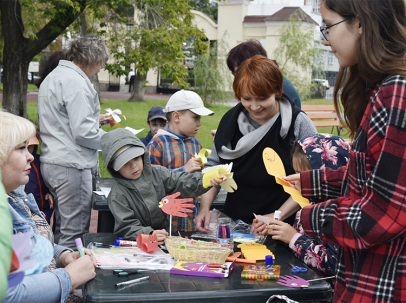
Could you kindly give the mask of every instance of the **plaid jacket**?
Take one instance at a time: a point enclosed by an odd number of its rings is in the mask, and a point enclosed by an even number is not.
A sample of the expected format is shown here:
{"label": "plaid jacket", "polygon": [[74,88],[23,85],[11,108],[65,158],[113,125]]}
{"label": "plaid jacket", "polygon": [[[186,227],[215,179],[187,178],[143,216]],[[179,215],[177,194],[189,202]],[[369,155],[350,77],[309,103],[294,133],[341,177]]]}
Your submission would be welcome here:
{"label": "plaid jacket", "polygon": [[406,76],[390,76],[374,86],[370,99],[354,141],[347,167],[336,171],[327,169],[302,173],[302,194],[314,200],[322,201],[341,189],[341,197],[307,207],[302,210],[301,220],[305,231],[308,235],[338,245],[337,268],[334,302],[406,302],[406,296],[406,171]]}
{"label": "plaid jacket", "polygon": [[[184,165],[193,157],[195,153],[199,153],[202,146],[196,138],[191,138],[184,136],[178,135],[170,131],[168,126],[166,130],[167,131],[159,130],[157,135],[154,136],[147,146],[148,152],[149,150],[151,164],[164,166],[176,172],[185,172]],[[193,202],[195,206],[192,213],[189,213],[188,217],[173,217],[172,223],[177,231],[195,231],[196,227],[193,220],[198,214],[198,199],[194,198]]]}

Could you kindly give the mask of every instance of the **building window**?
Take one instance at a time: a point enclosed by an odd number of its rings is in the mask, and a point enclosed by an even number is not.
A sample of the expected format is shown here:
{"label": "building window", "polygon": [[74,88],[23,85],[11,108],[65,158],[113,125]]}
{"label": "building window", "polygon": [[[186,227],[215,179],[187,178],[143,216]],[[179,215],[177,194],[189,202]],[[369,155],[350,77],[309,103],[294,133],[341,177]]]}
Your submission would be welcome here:
{"label": "building window", "polygon": [[319,14],[320,14],[320,0],[312,0],[312,13]]}

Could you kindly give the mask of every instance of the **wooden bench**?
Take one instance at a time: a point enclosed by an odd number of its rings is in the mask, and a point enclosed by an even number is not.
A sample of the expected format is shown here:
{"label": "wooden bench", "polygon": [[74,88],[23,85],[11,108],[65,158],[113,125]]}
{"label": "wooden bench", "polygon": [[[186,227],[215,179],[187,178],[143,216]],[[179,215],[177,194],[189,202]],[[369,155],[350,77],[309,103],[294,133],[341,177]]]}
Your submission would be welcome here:
{"label": "wooden bench", "polygon": [[301,108],[314,123],[316,127],[332,127],[332,133],[335,126],[338,136],[340,136],[340,122],[337,113],[336,113],[334,105],[302,105]]}

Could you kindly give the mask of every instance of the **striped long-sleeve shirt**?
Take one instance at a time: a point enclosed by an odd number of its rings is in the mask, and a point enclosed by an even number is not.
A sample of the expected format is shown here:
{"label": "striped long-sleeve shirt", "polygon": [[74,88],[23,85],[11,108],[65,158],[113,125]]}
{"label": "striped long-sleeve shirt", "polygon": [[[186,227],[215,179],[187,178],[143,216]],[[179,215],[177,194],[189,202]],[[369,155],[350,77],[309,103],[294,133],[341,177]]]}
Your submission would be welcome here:
{"label": "striped long-sleeve shirt", "polygon": [[[198,154],[202,147],[199,141],[195,137],[191,138],[171,132],[167,126],[167,130],[159,130],[158,132],[149,143],[147,147],[148,151],[149,151],[151,164],[164,166],[176,172],[185,172],[184,166],[196,153]],[[187,218],[180,217],[173,217],[172,223],[177,231],[195,231],[196,227],[193,220],[198,214],[198,199],[195,197],[193,201],[195,205],[191,214],[190,212]]]}
{"label": "striped long-sleeve shirt", "polygon": [[331,192],[341,189],[342,197],[306,207],[302,210],[301,219],[305,232],[310,236],[338,245],[337,269],[334,302],[406,302],[406,76],[390,76],[373,87],[370,99],[354,141],[347,167],[339,171],[319,170],[301,173],[302,193],[313,200],[321,200]]}

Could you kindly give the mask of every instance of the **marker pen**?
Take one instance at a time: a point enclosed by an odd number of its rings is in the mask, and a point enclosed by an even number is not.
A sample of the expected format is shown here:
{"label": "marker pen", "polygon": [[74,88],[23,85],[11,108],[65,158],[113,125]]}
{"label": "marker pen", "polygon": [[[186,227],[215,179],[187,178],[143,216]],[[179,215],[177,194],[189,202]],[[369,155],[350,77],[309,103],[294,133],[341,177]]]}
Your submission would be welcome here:
{"label": "marker pen", "polygon": [[137,243],[136,241],[120,240],[116,239],[118,240],[115,240],[115,246],[122,246],[137,247]]}
{"label": "marker pen", "polygon": [[83,247],[83,246],[82,242],[80,238],[76,238],[78,239],[75,239],[75,241],[79,254],[80,257],[84,256],[85,254]]}

